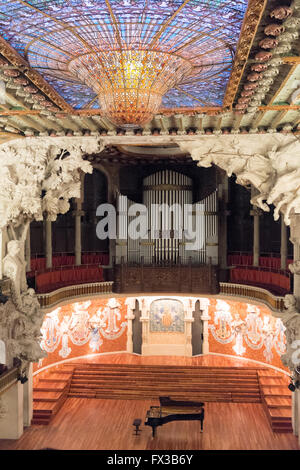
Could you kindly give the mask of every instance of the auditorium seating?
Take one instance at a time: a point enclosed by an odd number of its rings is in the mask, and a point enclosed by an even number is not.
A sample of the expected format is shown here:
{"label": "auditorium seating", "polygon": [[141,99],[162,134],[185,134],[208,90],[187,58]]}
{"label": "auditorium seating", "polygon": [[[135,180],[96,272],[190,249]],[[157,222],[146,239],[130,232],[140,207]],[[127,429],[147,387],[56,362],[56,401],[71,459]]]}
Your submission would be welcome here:
{"label": "auditorium seating", "polygon": [[[291,274],[289,270],[280,270],[280,258],[271,256],[269,257],[265,256],[259,258],[259,266],[253,266],[253,256],[249,254],[228,254],[228,266],[230,266],[230,282],[235,283],[241,283],[264,288],[276,295],[283,295],[291,291]],[[292,259],[287,260],[287,265],[292,262]]]}
{"label": "auditorium seating", "polygon": [[[90,264],[93,265],[97,264],[102,265],[109,265],[109,253],[94,253],[83,253],[81,259],[81,263],[84,265]],[[60,254],[52,256],[52,267],[56,267],[67,266],[75,265],[75,256],[68,254]],[[42,271],[46,269],[46,257],[35,257],[31,259],[31,273],[38,271]]]}
{"label": "auditorium seating", "polygon": [[[228,266],[253,266],[253,254],[234,253],[230,253],[227,260],[228,262]],[[270,256],[259,256],[259,267],[270,268],[276,270],[281,270],[281,261],[280,257]],[[294,261],[291,259],[287,259],[286,268],[287,270],[289,264]]]}
{"label": "auditorium seating", "polygon": [[88,266],[82,265],[84,266],[74,266],[69,268],[67,267],[49,270],[45,272],[38,274],[35,279],[36,285],[36,291],[39,293],[46,293],[59,288],[70,285],[78,284],[82,284],[90,282],[100,282],[104,280],[103,275],[103,268],[98,266],[86,265]]}

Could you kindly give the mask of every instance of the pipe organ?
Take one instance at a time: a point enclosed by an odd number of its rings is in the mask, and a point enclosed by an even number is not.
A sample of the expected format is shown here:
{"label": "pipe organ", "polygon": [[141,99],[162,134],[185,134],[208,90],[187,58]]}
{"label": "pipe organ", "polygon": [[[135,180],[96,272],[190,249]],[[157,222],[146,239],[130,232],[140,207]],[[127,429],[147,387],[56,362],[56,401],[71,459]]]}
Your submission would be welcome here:
{"label": "pipe organ", "polygon": [[[118,207],[118,238],[116,248],[116,264],[120,263],[122,257],[124,262],[141,264],[142,260],[144,264],[218,264],[218,244],[217,233],[218,229],[217,208],[217,190],[202,200],[193,204],[193,183],[192,179],[183,174],[170,170],[161,170],[143,179],[143,204],[137,204],[123,196],[119,196]],[[132,226],[138,230],[133,231]]]}

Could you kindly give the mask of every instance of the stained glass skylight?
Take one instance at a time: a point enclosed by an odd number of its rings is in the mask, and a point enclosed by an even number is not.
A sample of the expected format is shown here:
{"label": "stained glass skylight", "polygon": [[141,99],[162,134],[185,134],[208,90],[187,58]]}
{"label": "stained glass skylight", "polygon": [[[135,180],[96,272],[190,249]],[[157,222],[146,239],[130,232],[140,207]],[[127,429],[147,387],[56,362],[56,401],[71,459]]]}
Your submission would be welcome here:
{"label": "stained glass skylight", "polygon": [[[161,106],[166,108],[222,105],[226,85],[230,75],[234,54],[248,0],[97,0],[2,0],[0,4],[0,33],[53,87],[70,104],[77,109],[109,106],[108,101],[102,100],[100,95],[111,81],[117,79],[113,72],[119,60],[123,82],[132,72],[126,61],[132,50],[140,55],[135,58],[135,70],[139,70],[146,59],[150,57],[157,73],[168,65],[171,73],[161,76],[159,93],[163,94]],[[146,89],[146,78],[134,71],[137,81],[145,80],[141,89]],[[156,83],[148,86],[154,89]],[[168,79],[169,88],[165,86]]]}

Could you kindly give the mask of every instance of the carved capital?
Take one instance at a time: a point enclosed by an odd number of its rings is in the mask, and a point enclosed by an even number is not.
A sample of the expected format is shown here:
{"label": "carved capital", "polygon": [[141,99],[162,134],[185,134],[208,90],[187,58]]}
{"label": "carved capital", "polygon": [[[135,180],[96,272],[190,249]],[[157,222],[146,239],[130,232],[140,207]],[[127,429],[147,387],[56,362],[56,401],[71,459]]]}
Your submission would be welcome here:
{"label": "carved capital", "polygon": [[300,260],[295,260],[292,264],[288,264],[290,265],[288,266],[290,271],[294,274],[300,275]]}
{"label": "carved capital", "polygon": [[290,217],[290,240],[293,244],[297,244],[296,243],[300,245],[300,214],[293,213]]}

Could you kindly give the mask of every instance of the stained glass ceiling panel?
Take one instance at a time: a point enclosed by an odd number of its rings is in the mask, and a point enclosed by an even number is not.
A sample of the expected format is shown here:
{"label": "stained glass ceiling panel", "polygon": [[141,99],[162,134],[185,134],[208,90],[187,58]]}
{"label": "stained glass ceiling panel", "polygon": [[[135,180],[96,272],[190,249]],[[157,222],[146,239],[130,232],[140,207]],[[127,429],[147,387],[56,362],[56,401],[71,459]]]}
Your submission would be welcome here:
{"label": "stained glass ceiling panel", "polygon": [[[189,65],[189,72],[163,96],[162,106],[166,108],[202,106],[218,106],[222,104],[244,15],[247,7],[247,0],[226,1],[218,0],[28,0],[2,0],[0,6],[0,33],[53,87],[67,102],[77,109],[99,106],[97,99],[97,91],[92,81],[84,80],[84,74],[76,74],[75,58],[83,68],[87,67],[87,59],[110,60],[109,51],[145,50],[168,54],[168,57],[179,58]],[[102,73],[106,73],[103,66]]]}

